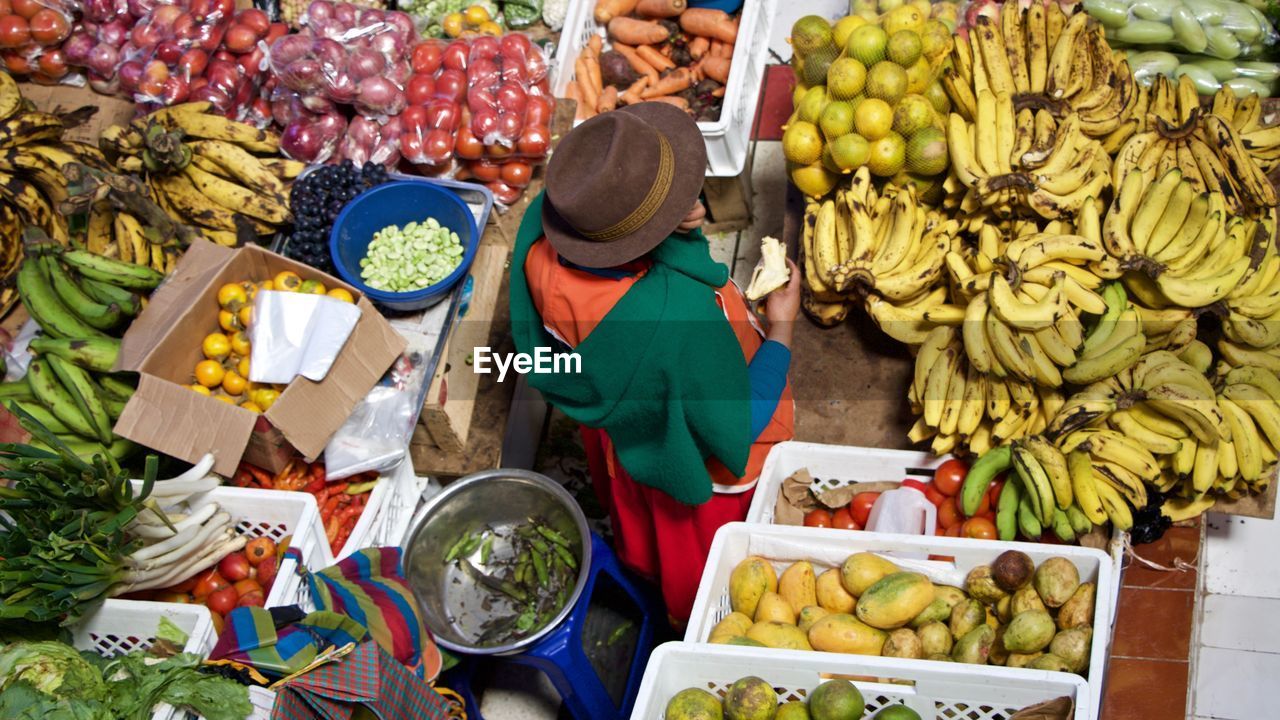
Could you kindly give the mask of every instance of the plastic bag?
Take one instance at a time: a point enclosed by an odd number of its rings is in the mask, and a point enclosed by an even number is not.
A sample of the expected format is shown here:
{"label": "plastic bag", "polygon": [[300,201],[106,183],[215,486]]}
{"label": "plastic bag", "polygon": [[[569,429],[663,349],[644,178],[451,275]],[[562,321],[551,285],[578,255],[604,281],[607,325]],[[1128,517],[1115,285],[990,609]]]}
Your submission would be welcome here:
{"label": "plastic bag", "polygon": [[275,291],[262,291],[255,296],[253,310],[254,320],[249,329],[251,352],[249,380],[256,383],[287,384],[300,375],[316,382],[323,381],[361,316],[361,309],[354,304],[320,295]]}
{"label": "plastic bag", "polygon": [[1280,39],[1270,21],[1256,7],[1231,0],[1085,0],[1081,7],[1105,26],[1107,39],[1115,47],[1168,48],[1225,60],[1259,58]]}
{"label": "plastic bag", "polygon": [[1147,85],[1158,75],[1164,75],[1172,79],[1177,79],[1185,75],[1192,79],[1200,95],[1212,95],[1221,87],[1229,87],[1240,97],[1255,93],[1262,97],[1269,97],[1273,94],[1280,76],[1280,64],[1261,61],[1230,61],[1195,55],[1179,55],[1162,51],[1130,52],[1126,54],[1136,80]]}
{"label": "plastic bag", "polygon": [[30,75],[32,80],[46,84],[52,84],[68,80],[70,75],[69,60],[61,45],[70,36],[75,13],[80,7],[66,0],[18,0],[0,5],[0,46],[5,68],[13,75]]}

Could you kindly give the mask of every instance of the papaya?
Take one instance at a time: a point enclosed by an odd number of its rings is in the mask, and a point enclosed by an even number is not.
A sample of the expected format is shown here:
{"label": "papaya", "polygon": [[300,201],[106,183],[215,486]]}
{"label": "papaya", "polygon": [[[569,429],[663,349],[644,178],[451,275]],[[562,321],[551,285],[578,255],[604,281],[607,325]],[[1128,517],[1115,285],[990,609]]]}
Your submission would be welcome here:
{"label": "papaya", "polygon": [[1079,585],[1075,592],[1070,598],[1059,610],[1057,616],[1057,625],[1060,630],[1065,630],[1092,625],[1095,608],[1096,585],[1090,582]]}
{"label": "papaya", "polygon": [[731,573],[729,584],[730,603],[733,610],[754,618],[760,598],[767,592],[777,592],[777,576],[771,564],[765,559],[755,556],[750,556],[741,561]]}
{"label": "papaya", "polygon": [[730,638],[722,644],[738,646],[759,647],[769,647],[762,643],[745,636],[739,636]]}
{"label": "papaya", "polygon": [[841,568],[841,577],[844,588],[856,598],[860,598],[871,586],[884,577],[891,574],[901,572],[900,568],[893,563],[877,555],[867,552],[861,552],[852,555],[844,562]]}
{"label": "papaya", "polygon": [[800,629],[807,633],[816,622],[823,617],[831,614],[828,610],[816,605],[804,607],[797,617],[797,624]]}
{"label": "papaya", "polygon": [[753,623],[753,619],[740,612],[732,612],[714,626],[708,638],[708,642],[713,643],[723,642],[727,638],[744,635]]}
{"label": "papaya", "polygon": [[868,625],[851,615],[838,613],[825,616],[820,619],[810,628],[808,640],[813,649],[821,651],[868,655],[881,655],[888,634]]}
{"label": "papaya", "polygon": [[778,622],[796,625],[796,614],[792,609],[789,603],[780,595],[774,592],[766,592],[759,600],[755,616],[755,622]]}
{"label": "papaya", "polygon": [[794,613],[798,615],[804,607],[818,605],[816,589],[816,579],[812,564],[807,561],[800,561],[793,564],[779,577],[778,592],[790,605]]}
{"label": "papaya", "polygon": [[873,627],[886,630],[902,627],[916,617],[933,602],[935,595],[934,587],[927,577],[919,573],[897,572],[884,576],[860,595],[855,612],[858,619]]}
{"label": "papaya", "polygon": [[845,587],[842,581],[842,571],[834,568],[823,572],[816,580],[816,586],[817,604],[833,613],[853,613],[856,603],[856,599]]}
{"label": "papaya", "polygon": [[747,632],[747,637],[768,647],[778,649],[813,650],[805,633],[794,625],[777,622],[757,622]]}

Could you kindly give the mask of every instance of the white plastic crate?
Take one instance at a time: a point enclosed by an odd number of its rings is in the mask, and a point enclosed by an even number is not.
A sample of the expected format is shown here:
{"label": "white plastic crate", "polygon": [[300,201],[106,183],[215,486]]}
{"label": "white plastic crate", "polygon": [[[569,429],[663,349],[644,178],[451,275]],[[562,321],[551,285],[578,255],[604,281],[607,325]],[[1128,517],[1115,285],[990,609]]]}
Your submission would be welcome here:
{"label": "white plastic crate", "polygon": [[335,561],[343,559],[357,550],[387,544],[385,540],[391,528],[398,527],[412,515],[414,506],[404,507],[406,503],[412,503],[416,492],[412,465],[406,452],[405,459],[390,472],[382,475],[379,482],[370,493],[369,500],[343,546],[334,556]]}
{"label": "white plastic crate", "polygon": [[[776,13],[778,0],[746,0],[744,4],[728,82],[720,116],[716,121],[698,123],[706,144],[708,165],[706,175],[713,177],[731,177],[739,175],[744,168],[761,89],[772,23]],[[564,97],[566,88],[574,78],[574,62],[593,34],[606,38],[605,29],[596,24],[593,16],[595,0],[571,0],[552,68],[551,84],[555,97]]]}
{"label": "white plastic crate", "polygon": [[[206,657],[217,640],[210,612],[204,605],[108,599],[98,608],[71,627],[73,645],[79,650],[91,650],[105,657],[109,657],[149,648],[153,642],[160,618],[164,617],[188,635],[188,641],[181,650]],[[180,714],[168,703],[156,706],[151,720],[171,720]]]}
{"label": "white plastic crate", "polygon": [[[731,571],[747,556],[757,555],[769,559],[779,573],[796,560],[812,561],[816,574],[841,565],[849,555],[863,550],[883,554],[901,567],[927,575],[935,583],[962,587],[970,568],[989,563],[1004,550],[1015,549],[1026,553],[1037,565],[1054,555],[1064,557],[1075,564],[1083,582],[1096,582],[1098,599],[1112,597],[1115,580],[1109,556],[1098,550],[1073,546],[994,541],[932,536],[926,537],[817,528],[731,523],[720,528],[712,544],[684,639],[689,642],[705,642],[715,624],[731,612],[728,589]],[[1101,699],[1111,635],[1111,606],[1097,601],[1092,625],[1094,632],[1087,678],[1093,719]],[[900,556],[905,553],[922,557],[933,555],[953,557],[955,562],[906,559]],[[907,660],[910,664],[924,667],[945,664],[922,660]],[[1006,672],[1040,672],[1010,667]],[[982,666],[980,673],[995,670],[997,666]]]}
{"label": "white plastic crate", "polygon": [[[942,457],[923,452],[788,441],[776,444],[767,457],[746,520],[755,523],[773,524],[778,494],[785,479],[801,469],[807,469],[817,485],[824,490],[837,489],[857,482],[896,481],[912,477],[930,481],[934,470],[950,456]],[[1109,542],[1108,549],[1114,581],[1112,592],[1108,598],[1113,628],[1116,616],[1123,569],[1125,532],[1116,530]]]}
{"label": "white plastic crate", "polygon": [[[311,493],[222,486],[210,491],[193,495],[184,501],[192,511],[214,502],[231,515],[235,530],[250,538],[267,536],[277,543],[290,536],[290,547],[300,549],[305,566],[316,570],[332,565],[333,561],[315,499]],[[285,558],[278,569],[276,578],[266,599],[266,607],[286,606],[297,603],[302,582],[295,570],[296,564],[292,558]]]}
{"label": "white plastic crate", "polygon": [[939,662],[926,663],[893,658],[684,643],[665,643],[650,655],[631,720],[661,720],[670,699],[683,688],[696,687],[722,697],[733,682],[745,676],[757,676],[769,682],[777,691],[780,702],[804,701],[819,684],[836,676],[851,680],[866,700],[866,719],[884,707],[902,703],[927,719],[1004,720],[1023,707],[1064,696],[1072,697],[1076,705],[1074,720],[1087,720],[1092,708],[1086,683],[1080,676],[1063,673]]}

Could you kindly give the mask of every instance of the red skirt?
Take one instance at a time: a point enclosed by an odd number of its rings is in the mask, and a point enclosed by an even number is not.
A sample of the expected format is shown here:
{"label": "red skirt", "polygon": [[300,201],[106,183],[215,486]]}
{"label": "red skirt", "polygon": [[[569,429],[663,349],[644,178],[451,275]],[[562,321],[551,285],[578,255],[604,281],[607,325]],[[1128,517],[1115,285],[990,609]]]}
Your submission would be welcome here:
{"label": "red skirt", "polygon": [[745,520],[755,489],[735,494],[714,494],[708,502],[695,506],[685,505],[659,490],[635,482],[615,459],[614,473],[610,473],[606,450],[607,434],[603,431],[583,426],[581,432],[595,491],[602,505],[610,510],[615,552],[625,567],[660,586],[672,625],[683,627],[689,618],[710,548],[717,529],[726,523]]}

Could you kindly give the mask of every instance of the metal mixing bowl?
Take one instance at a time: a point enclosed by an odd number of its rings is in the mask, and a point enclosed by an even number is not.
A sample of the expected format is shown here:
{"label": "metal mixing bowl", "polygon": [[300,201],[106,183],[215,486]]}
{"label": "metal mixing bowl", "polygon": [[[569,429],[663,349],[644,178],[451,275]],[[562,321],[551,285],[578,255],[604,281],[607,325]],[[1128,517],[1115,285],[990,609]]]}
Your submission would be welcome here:
{"label": "metal mixing bowl", "polygon": [[[518,652],[530,646],[562,623],[574,607],[585,585],[591,561],[591,541],[586,519],[575,500],[561,485],[541,474],[517,469],[497,469],[478,472],[453,482],[421,508],[411,525],[405,539],[404,571],[426,624],[439,644],[459,653],[492,655]],[[489,591],[477,588],[473,580],[454,563],[445,564],[444,557],[460,536],[487,526],[501,533],[532,518],[538,519],[570,540],[572,552],[579,560],[577,581],[566,604],[548,624],[519,640],[501,645],[477,645],[481,625],[493,616],[484,600]]]}

